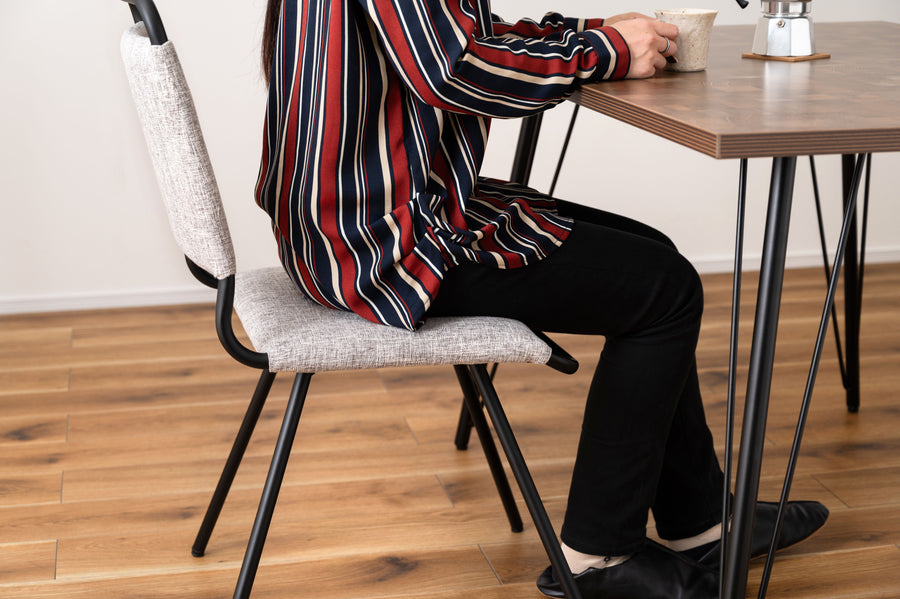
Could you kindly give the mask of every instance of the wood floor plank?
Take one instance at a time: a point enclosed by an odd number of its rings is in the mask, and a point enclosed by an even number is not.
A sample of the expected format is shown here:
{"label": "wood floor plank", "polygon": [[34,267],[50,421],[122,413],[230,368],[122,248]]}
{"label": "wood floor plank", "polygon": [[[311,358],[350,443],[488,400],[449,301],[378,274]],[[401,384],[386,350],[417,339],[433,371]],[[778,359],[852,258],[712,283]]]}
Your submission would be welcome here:
{"label": "wood floor plank", "polygon": [[[483,502],[494,504],[498,501],[493,480],[489,472],[485,468],[444,472],[439,475],[442,484],[451,500],[455,504],[469,504]],[[541,496],[546,501],[553,499],[563,499],[567,496],[574,464],[574,455],[556,460],[548,460],[529,464],[529,469]],[[514,480],[511,472],[507,470],[509,480]]]}
{"label": "wood floor plank", "polygon": [[[844,405],[838,402],[828,402],[818,401],[810,411],[804,434],[804,440],[809,443],[814,443],[827,441],[845,443],[849,445],[871,442],[877,439],[889,439],[897,436],[896,422],[900,414],[900,400],[896,404],[880,405],[866,405],[866,409],[856,413],[849,413]],[[767,427],[767,438],[775,444],[789,444],[793,442],[797,421],[785,419]],[[799,414],[799,405],[796,413]]]}
{"label": "wood floor plank", "polygon": [[[207,383],[226,381],[231,381],[237,384],[253,384],[257,378],[257,371],[239,366],[225,354],[214,356],[201,356],[194,359],[179,356],[175,359],[158,362],[152,361],[140,361],[125,368],[119,365],[103,365],[76,367],[72,369],[72,382],[70,387],[74,390],[133,389],[164,386],[174,380],[176,383],[201,385]],[[165,350],[162,348],[156,348],[157,353]]]}
{"label": "wood floor plank", "polygon": [[[326,480],[346,480],[377,476],[395,477],[398,473],[440,472],[448,470],[486,467],[481,454],[470,455],[457,451],[449,438],[446,443],[417,445],[411,435],[393,437],[373,436],[371,429],[342,425],[348,435],[342,436],[324,428],[304,431],[302,426],[295,443],[291,468],[299,479],[314,482]],[[213,431],[201,436],[194,434],[174,434],[166,436],[163,444],[153,436],[138,436],[115,446],[102,439],[62,444],[24,444],[0,464],[0,476],[28,469],[34,471],[126,467],[131,464],[165,464],[181,459],[224,460],[232,444],[234,431]],[[273,428],[260,427],[247,449],[247,455],[271,457],[278,431]],[[563,455],[569,446],[568,439],[550,434],[540,445],[542,459],[554,459]]]}
{"label": "wood floor plank", "polygon": [[[211,462],[194,463],[187,466],[161,465],[156,469],[142,469],[134,476],[119,475],[122,471],[118,469],[97,473],[92,471],[80,472],[67,472],[63,497],[63,503],[84,502],[99,498],[111,500],[138,500],[153,496],[212,495],[223,461]],[[289,497],[307,513],[315,514],[327,510],[340,510],[343,502],[362,498],[361,506],[373,511],[382,503],[392,506],[401,505],[401,498],[414,497],[417,504],[446,506],[451,501],[436,476],[429,473],[398,476],[390,478],[374,477],[365,479],[330,482],[307,482],[291,475],[285,482],[282,498]],[[258,498],[269,460],[262,458],[243,464],[232,486],[235,495],[229,495],[229,505],[243,499],[250,507]]]}
{"label": "wood floor plank", "polygon": [[[110,499],[98,494],[90,500],[41,505],[12,506],[0,510],[0,538],[14,543],[36,539],[89,536],[95,531],[112,532],[117,535],[171,528],[192,528],[198,525],[209,501],[212,490],[211,484],[208,489],[181,493],[170,492],[145,496]],[[430,475],[429,468],[422,468],[418,474],[413,469],[397,471],[394,477],[376,476],[333,486],[317,487],[302,479],[295,478],[293,464],[289,468],[279,505],[300,506],[301,514],[312,516],[331,515],[341,501],[376,514],[391,508],[403,510],[410,506],[433,509],[437,506],[449,507],[451,504],[438,480]],[[228,512],[241,519],[242,525],[249,525],[259,500],[265,470],[257,473],[256,485],[232,490],[228,499]],[[317,502],[310,500],[317,492],[320,496]],[[382,492],[386,486],[390,492]],[[363,500],[357,499],[362,492]]]}
{"label": "wood floor plank", "polygon": [[900,467],[887,467],[863,468],[837,472],[825,472],[814,475],[820,482],[850,507],[884,506],[888,505],[896,507],[900,502]]}
{"label": "wood floor plank", "polygon": [[[576,437],[579,429],[583,411],[583,400],[567,401],[558,401],[548,406],[542,393],[521,393],[516,395],[515,405],[510,405],[507,409],[509,416],[519,431],[538,431],[545,427],[552,430],[565,431],[572,437]],[[458,415],[461,407],[459,402],[440,409],[427,406],[411,413],[406,418],[406,422],[419,443],[445,443],[452,439],[455,432]],[[471,446],[477,446],[479,441],[473,430],[471,437]],[[572,442],[577,443],[577,437]]]}
{"label": "wood floor plank", "polygon": [[162,522],[171,527],[176,523],[192,522],[200,517],[208,502],[208,493],[182,496],[152,497],[139,501],[131,500],[105,500],[99,497],[96,501],[71,504],[48,504],[8,507],[0,509],[0,537],[6,542],[20,543],[53,538],[84,536],[101,531],[105,534],[122,534],[133,532],[158,530]]}
{"label": "wood floor plank", "polygon": [[[5,329],[0,326],[0,370],[24,368],[29,360],[33,357],[39,359],[48,353],[53,354],[70,349],[72,342],[72,329],[67,327],[44,327],[32,329]],[[39,367],[47,364],[48,360],[44,359],[35,363],[32,367]]]}
{"label": "wood floor plank", "polygon": [[[882,594],[896,597],[900,591],[900,549],[896,545],[866,549],[797,556],[787,556],[780,558],[773,572],[767,596],[771,599],[819,599],[826,593],[833,597],[851,597]],[[748,597],[756,597],[762,566],[761,562],[755,562],[752,568],[748,590]]]}
{"label": "wood floor plank", "polygon": [[[372,553],[405,552],[426,552],[445,545],[436,539],[453,538],[452,546],[473,545],[486,539],[510,539],[518,534],[511,532],[500,507],[476,506],[472,509],[430,508],[409,503],[408,509],[374,511],[370,514],[356,512],[332,518],[305,518],[301,513],[304,506],[287,503],[276,512],[263,556],[264,563],[297,563],[337,556],[357,556],[363,558]],[[193,558],[189,550],[196,530],[192,528],[138,532],[126,534],[61,539],[58,574],[61,579],[73,576],[109,577],[180,571],[240,565],[249,535],[253,510],[246,510],[239,523],[228,519],[218,526],[202,559]],[[537,539],[536,533],[530,528],[523,535]]]}
{"label": "wood floor plank", "polygon": [[16,370],[0,370],[0,399],[8,395],[26,395],[44,392],[65,391],[70,388],[70,369],[66,368],[47,367],[47,368]]}
{"label": "wood floor plank", "polygon": [[55,574],[57,545],[56,541],[41,541],[37,542],[12,544],[0,544],[0,596],[2,596],[2,585],[12,583],[22,583],[53,580]]}
{"label": "wood floor plank", "polygon": [[[849,444],[838,441],[807,443],[802,446],[800,459],[798,461],[797,472],[803,474],[827,471],[846,470],[851,469],[861,464],[876,464],[887,467],[894,467],[900,465],[900,438],[886,438]],[[784,470],[791,448],[785,445],[775,447],[767,446],[764,459],[768,467]]]}
{"label": "wood floor plank", "polygon": [[[900,369],[896,368],[900,354],[863,359],[862,365],[863,375],[861,382],[862,402],[872,405],[891,405],[895,403],[893,393],[900,381]],[[806,362],[798,362],[788,365],[775,363],[772,393],[769,409],[780,416],[793,415],[795,423],[805,388],[810,364]],[[814,409],[823,404],[844,406],[845,395],[836,363],[822,366],[817,377],[813,403]],[[711,407],[723,406],[727,388],[727,367],[723,362],[718,366],[706,366],[700,363],[701,385],[705,393],[704,402]],[[738,404],[742,406],[746,380],[746,367],[738,369]]]}
{"label": "wood floor plank", "polygon": [[136,344],[115,344],[80,347],[71,345],[43,348],[33,353],[22,354],[7,360],[5,368],[30,369],[43,369],[49,363],[73,368],[114,367],[122,372],[146,362],[182,362],[187,360],[203,358],[229,360],[216,339],[211,339],[176,339],[164,345]]}
{"label": "wood floor plank", "polygon": [[[23,443],[8,460],[0,463],[0,475],[19,472],[24,468],[39,471],[66,469],[86,469],[107,466],[126,466],[130,464],[155,464],[176,461],[179,456],[191,456],[195,459],[225,459],[234,439],[234,431],[212,430],[202,435],[191,433],[174,433],[163,436],[164,442],[152,435],[136,435],[117,445],[105,439],[89,439],[76,442],[37,444]],[[320,460],[327,455],[338,463],[343,462],[351,475],[366,464],[382,473],[405,467],[416,468],[415,463],[421,461],[421,467],[430,467],[450,451],[437,448],[417,455],[410,452],[416,443],[408,431],[393,423],[384,426],[347,423],[339,426],[348,435],[338,437],[332,429],[311,427],[300,432],[294,454],[308,453],[317,456],[318,460],[296,460],[301,465],[301,473],[317,480],[333,469]],[[271,456],[278,432],[274,427],[260,427],[251,441],[246,454],[253,456]],[[380,448],[378,453],[372,452],[375,447]]]}
{"label": "wood floor plank", "polygon": [[113,323],[77,327],[72,330],[71,341],[73,346],[79,348],[170,344],[174,341],[217,340],[214,325],[214,310],[211,305],[208,313],[196,319],[164,322],[154,319],[141,322]]}
{"label": "wood floor plank", "polygon": [[[169,363],[143,362],[126,369],[116,366],[102,366],[73,368],[71,389],[75,391],[86,390],[94,391],[114,388],[132,390],[164,387],[173,383],[201,385],[220,383],[226,381],[254,386],[259,376],[259,371],[238,365],[228,355],[218,355],[214,357],[201,357],[193,360],[191,356],[184,356],[180,363]],[[380,389],[381,383],[377,371],[366,370],[334,373],[319,373],[314,378],[313,384],[317,393],[334,393],[344,391],[357,391],[361,388]],[[287,374],[283,378],[292,378]]]}
{"label": "wood floor plank", "polygon": [[14,417],[10,418],[0,417],[0,446],[33,442],[63,442],[67,439],[68,419],[63,415],[51,415],[49,416],[36,416]]}
{"label": "wood floor plank", "polygon": [[[240,424],[246,405],[242,403],[177,407],[124,414],[100,414],[71,416],[69,439],[72,443],[87,442],[99,438],[110,441],[122,436],[132,439],[138,436],[189,436],[193,434],[202,440],[202,434],[211,431],[235,432]],[[390,442],[405,439],[413,441],[412,433],[402,417],[380,409],[377,404],[370,408],[362,409],[342,421],[310,414],[304,419],[301,448],[306,448],[315,443],[320,443],[318,437],[335,437],[346,434],[341,442],[356,445],[371,440]],[[258,424],[261,434],[276,432],[282,419],[286,401],[274,400],[267,406]],[[2,437],[2,421],[0,421],[0,440]]]}
{"label": "wood floor plank", "polygon": [[0,478],[0,507],[22,505],[29,505],[47,503],[57,503],[61,500],[62,492],[62,471],[40,474],[30,474],[25,472]]}
{"label": "wood floor plank", "polygon": [[[0,394],[0,408],[6,417],[59,414],[68,415],[87,413],[122,413],[132,410],[203,404],[212,405],[225,402],[235,402],[247,407],[260,373],[248,370],[249,376],[241,374],[238,381],[225,376],[205,384],[196,384],[190,380],[168,380],[167,384],[141,387],[112,387],[100,389],[62,390],[13,393],[6,395]],[[330,397],[329,401],[339,400],[342,392],[334,380],[323,377],[310,391],[309,397]],[[285,401],[291,389],[292,377],[283,375],[276,378],[269,396],[273,400]],[[364,389],[356,389],[353,393],[362,393]]]}
{"label": "wood floor plank", "polygon": [[539,540],[520,537],[510,542],[496,542],[482,544],[482,550],[493,567],[500,581],[504,584],[534,584],[538,575],[550,564]]}
{"label": "wood floor plank", "polygon": [[[263,564],[260,568],[252,596],[264,598],[309,596],[324,599],[365,599],[413,591],[422,592],[440,591],[449,588],[482,588],[499,584],[478,547],[461,547],[407,554],[402,552],[364,557],[337,558],[290,564]],[[190,597],[200,599],[220,599],[231,594],[237,577],[236,566],[217,569],[202,569],[187,573],[160,574],[112,579],[79,580],[0,587],[0,597],[10,597],[88,599],[123,597],[138,599],[158,599]]]}

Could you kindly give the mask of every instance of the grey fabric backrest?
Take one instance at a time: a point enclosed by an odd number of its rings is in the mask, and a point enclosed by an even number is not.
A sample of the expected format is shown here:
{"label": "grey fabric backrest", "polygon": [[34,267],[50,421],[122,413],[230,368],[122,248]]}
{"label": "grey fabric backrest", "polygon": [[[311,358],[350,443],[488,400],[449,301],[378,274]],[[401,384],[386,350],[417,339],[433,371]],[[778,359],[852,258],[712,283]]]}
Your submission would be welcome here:
{"label": "grey fabric backrest", "polygon": [[143,23],[138,23],[123,33],[121,51],[132,93],[174,236],[183,253],[199,266],[219,280],[235,273],[235,255],[220,195],[191,94],[172,41],[158,46],[151,45]]}

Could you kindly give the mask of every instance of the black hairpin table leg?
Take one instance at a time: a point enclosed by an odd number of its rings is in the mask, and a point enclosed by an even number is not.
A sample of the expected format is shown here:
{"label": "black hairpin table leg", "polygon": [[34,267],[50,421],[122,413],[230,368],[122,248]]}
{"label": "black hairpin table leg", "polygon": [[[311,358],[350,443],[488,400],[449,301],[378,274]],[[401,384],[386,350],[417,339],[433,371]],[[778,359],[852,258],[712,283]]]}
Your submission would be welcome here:
{"label": "black hairpin table leg", "polygon": [[750,553],[763,450],[783,280],[796,162],[794,157],[781,157],[773,160],[768,209],[748,378],[748,382],[735,485],[734,519],[731,533],[727,538],[725,568],[723,572],[723,598],[728,599],[745,599]]}

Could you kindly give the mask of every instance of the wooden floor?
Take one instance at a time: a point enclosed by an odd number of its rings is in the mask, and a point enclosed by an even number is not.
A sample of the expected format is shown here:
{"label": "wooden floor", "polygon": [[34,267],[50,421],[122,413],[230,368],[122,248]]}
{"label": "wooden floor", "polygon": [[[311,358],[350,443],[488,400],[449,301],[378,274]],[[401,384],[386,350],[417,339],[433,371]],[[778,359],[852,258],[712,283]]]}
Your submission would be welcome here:
{"label": "wooden floor", "polygon": [[[0,317],[0,598],[230,598],[290,384],[289,377],[279,378],[204,559],[191,557],[190,545],[258,375],[227,358],[215,339],[210,305]],[[520,534],[510,533],[479,449],[458,452],[451,443],[461,399],[452,371],[446,367],[315,375],[254,592],[256,598],[537,598],[534,579],[547,562],[531,524]],[[862,355],[862,410],[856,415],[846,413],[833,343],[829,338],[792,497],[822,500],[832,511],[821,533],[779,557],[768,597],[788,599],[853,597],[861,599],[900,598],[900,264],[869,266],[865,286]],[[584,365],[571,377],[537,366],[501,366],[496,383],[554,523],[561,522],[585,393],[602,339],[557,337]],[[821,270],[788,272],[762,482],[763,496],[777,498],[807,371],[823,293]],[[707,276],[707,314],[698,353],[710,424],[722,449],[731,277]],[[746,278],[744,322],[751,318],[754,276]],[[742,362],[746,361],[750,326],[743,326]],[[760,565],[751,571],[751,587],[758,583]]]}

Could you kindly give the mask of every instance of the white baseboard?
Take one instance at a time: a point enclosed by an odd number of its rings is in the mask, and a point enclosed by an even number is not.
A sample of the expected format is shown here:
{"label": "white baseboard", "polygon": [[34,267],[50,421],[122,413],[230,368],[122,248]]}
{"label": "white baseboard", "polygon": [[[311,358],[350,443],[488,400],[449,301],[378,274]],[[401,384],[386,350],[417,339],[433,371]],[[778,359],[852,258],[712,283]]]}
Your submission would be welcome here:
{"label": "white baseboard", "polygon": [[[78,294],[8,298],[0,298],[0,314],[11,314],[137,307],[215,302],[215,290],[192,285],[187,287],[129,292],[115,292],[91,294]],[[714,258],[707,257],[693,261],[698,271],[703,274],[725,273],[733,271],[733,257]],[[822,262],[821,254],[811,252],[807,254],[793,254],[787,257],[786,268],[803,268],[821,266]],[[900,262],[900,248],[866,252],[866,263],[883,263]],[[760,256],[745,256],[743,264],[744,270],[750,271],[759,270]]]}
{"label": "white baseboard", "polygon": [[160,290],[151,290],[132,292],[115,292],[92,294],[78,294],[28,297],[24,298],[0,298],[0,314],[13,314],[104,309],[155,306],[215,302],[216,296],[215,290],[195,285],[189,287]]}
{"label": "white baseboard", "polygon": [[[698,272],[704,274],[729,273],[733,271],[734,265],[733,256],[719,258],[707,257],[692,261]],[[802,268],[819,267],[823,265],[822,253],[811,252],[803,253],[795,253],[789,254],[786,260],[786,268]],[[875,251],[867,250],[864,262],[868,264],[900,262],[900,248],[896,249],[887,249]],[[743,271],[756,271],[760,269],[761,259],[761,254],[749,255],[745,254],[743,260]],[[833,265],[833,252],[829,258],[829,263]]]}

